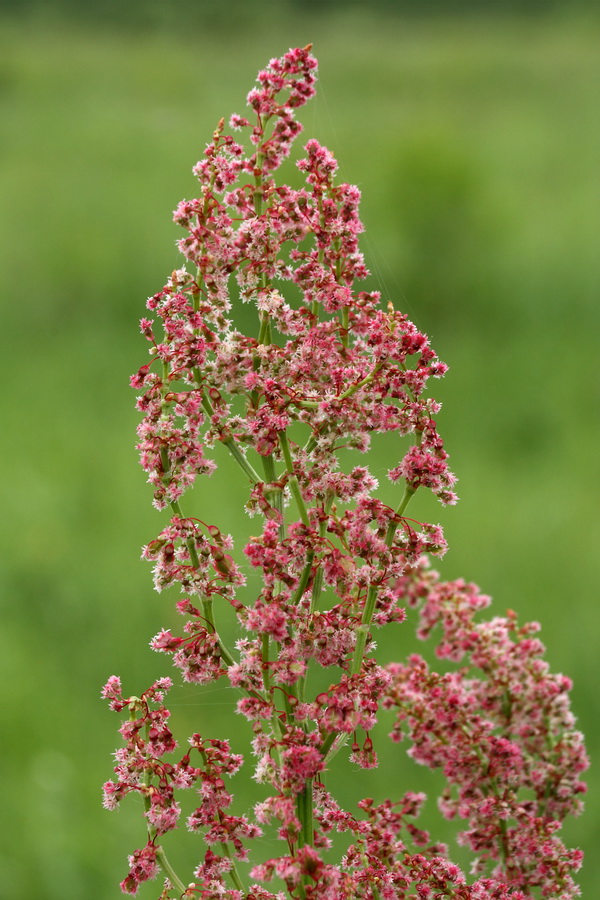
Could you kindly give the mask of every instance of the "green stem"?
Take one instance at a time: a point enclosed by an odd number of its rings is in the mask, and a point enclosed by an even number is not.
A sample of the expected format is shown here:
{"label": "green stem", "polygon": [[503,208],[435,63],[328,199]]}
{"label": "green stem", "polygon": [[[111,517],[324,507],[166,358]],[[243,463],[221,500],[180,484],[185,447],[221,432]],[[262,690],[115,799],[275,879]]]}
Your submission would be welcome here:
{"label": "green stem", "polygon": [[[265,697],[272,699],[271,672],[269,666],[269,644],[270,640],[269,635],[263,633],[261,644],[262,666],[262,673]],[[278,717],[274,702],[272,702],[274,711],[271,720],[271,724],[276,741],[274,748],[277,758],[278,763],[281,767],[282,762],[280,743],[282,739],[281,723]]]}
{"label": "green stem", "polygon": [[269,643],[270,639],[268,634],[263,633],[261,639],[262,669],[263,684],[265,691],[265,695],[269,696],[271,688],[270,680],[269,657]]}
{"label": "green stem", "polygon": [[[253,199],[254,209],[256,217],[261,217],[263,210],[263,189],[262,168],[264,161],[264,153],[257,149],[256,158],[256,172],[254,180],[255,185],[253,193]],[[259,120],[259,123],[262,127],[263,133],[264,135],[264,127],[269,119],[267,118],[264,123]]]}
{"label": "green stem", "polygon": [[[350,669],[350,674],[355,675],[359,673],[362,667],[367,638],[370,629],[375,608],[378,591],[378,585],[371,585],[368,592],[360,624],[357,629],[357,636],[355,649]],[[347,742],[349,735],[342,733],[330,733],[324,741],[320,749],[326,763],[330,762],[333,757]],[[403,497],[395,513],[395,517],[401,517],[417,489],[406,483]],[[385,539],[386,547],[391,548],[398,525],[397,520],[389,523]],[[337,746],[333,746],[337,739]]]}
{"label": "green stem", "polygon": [[[264,207],[263,182],[262,168],[264,161],[264,153],[257,149],[256,158],[256,172],[254,180],[255,184],[253,195],[253,200],[255,216],[259,218],[263,215]],[[258,340],[258,344],[269,345],[271,342],[271,327],[269,314],[266,311],[261,313]],[[268,285],[268,280],[265,274],[262,274],[260,287],[263,291]],[[263,129],[263,135],[267,119],[264,123],[259,121]]]}
{"label": "green stem", "polygon": [[237,463],[247,476],[251,482],[256,485],[263,480],[260,477],[248,461],[236,443],[232,436],[221,441],[227,448]]}
{"label": "green stem", "polygon": [[[306,780],[304,790],[297,795],[296,800],[296,807],[299,820],[301,824],[301,829],[298,839],[298,847],[312,846],[314,839],[314,831],[313,818],[314,814],[313,805],[313,779],[311,778]],[[306,887],[311,883],[310,875],[304,874],[298,887],[301,898],[306,898]]]}
{"label": "green stem", "polygon": [[270,455],[262,457],[264,474],[265,474],[265,480],[267,483],[271,483],[275,482],[276,478],[275,468],[274,461],[272,454],[268,454]]}
{"label": "green stem", "polygon": [[299,581],[290,603],[294,606],[299,603],[306,589],[309,582],[315,556],[314,551],[311,550],[307,553],[306,562]]}
{"label": "green stem", "polygon": [[[312,616],[317,608],[322,590],[324,577],[323,567],[320,565],[315,574],[313,585],[310,611]],[[327,517],[330,513],[334,498],[334,493],[330,491],[326,496],[323,507],[324,516],[319,527],[319,534],[320,538],[324,538],[327,530]]]}
{"label": "green stem", "polygon": [[[362,666],[367,637],[370,629],[375,608],[379,586],[371,583],[367,596],[360,625],[357,629],[357,639],[350,671],[352,675],[358,674]],[[405,491],[402,500],[395,513],[397,517],[402,516],[408,504],[416,489],[406,483]],[[385,540],[386,547],[391,548],[398,525],[398,521],[393,521],[388,524]]]}
{"label": "green stem", "polygon": [[[235,442],[234,438],[231,436],[220,441],[229,451],[237,463],[253,484],[259,484],[262,480],[258,474],[248,461],[243,453]],[[203,386],[202,388],[202,405],[209,417],[212,417],[214,410],[209,397],[207,395]],[[199,371],[195,369],[194,372],[196,382],[200,385],[202,384],[202,377]]]}
{"label": "green stem", "polygon": [[[312,845],[314,826],[312,779],[308,779],[303,790],[296,799],[298,815],[302,828],[299,838],[300,846]],[[297,478],[294,473],[292,455],[286,432],[281,432],[279,436],[280,445],[287,471],[290,488],[298,507],[302,521],[306,526],[310,528],[310,521],[305,503],[301,493]],[[304,593],[310,577],[314,556],[314,551],[310,551],[307,555],[306,562],[298,585],[294,594],[293,601],[298,602]],[[266,667],[265,663],[268,659],[268,637],[267,644],[263,641],[263,672]],[[286,712],[289,718],[293,720],[293,710],[286,695],[285,700]],[[275,734],[281,734],[279,719],[274,715]],[[265,473],[270,475],[270,467],[273,461],[268,462],[265,458]],[[300,886],[300,896],[305,896],[304,884]],[[265,682],[265,688],[268,692],[269,685]]]}
{"label": "green stem", "polygon": [[182,894],[186,891],[186,887],[176,873],[168,859],[161,845],[156,847],[156,857],[159,864],[175,890],[180,894]]}
{"label": "green stem", "polygon": [[347,349],[349,345],[349,336],[348,332],[349,326],[349,307],[343,307],[341,314],[341,320],[342,330],[341,339],[342,345]]}
{"label": "green stem", "polygon": [[[331,760],[344,745],[349,737],[344,733],[331,732],[323,742],[320,748],[320,752],[324,758],[325,763],[331,762]],[[332,750],[334,742],[340,737],[339,745],[333,750]]]}
{"label": "green stem", "polygon": [[306,779],[304,790],[297,795],[297,808],[302,828],[299,838],[299,842],[300,846],[312,846],[314,838],[314,828],[313,821],[314,815],[313,792],[313,778]]}
{"label": "green stem", "polygon": [[[268,492],[268,496],[272,498],[273,504],[275,508],[281,516],[281,523],[279,529],[279,536],[282,541],[285,536],[285,524],[283,520],[283,497],[282,490],[279,488]],[[264,474],[266,483],[272,483],[276,481],[276,477],[274,461],[272,454],[267,455],[269,456],[262,457]]]}
{"label": "green stem", "polygon": [[[203,616],[217,637],[219,649],[221,657],[228,667],[235,664],[234,659],[223,642],[218,632],[214,618],[213,611],[212,598],[202,598]],[[192,565],[194,569],[200,569],[200,562],[194,542],[192,538],[187,538],[186,544]],[[181,508],[178,501],[173,501],[170,505],[175,515],[179,518],[184,518]]]}
{"label": "green stem", "polygon": [[236,889],[245,894],[245,889],[240,877],[236,864],[235,859],[231,852],[227,843],[221,841],[220,845],[223,855],[229,859],[231,863],[231,867],[228,873]]}
{"label": "green stem", "polygon": [[[315,553],[311,550],[307,555],[307,561],[297,588],[292,599],[292,604],[297,604],[300,600],[307,586],[313,566]],[[318,606],[323,586],[324,575],[322,565],[318,565],[314,576],[311,597],[310,616],[313,616]],[[299,679],[298,686],[298,694],[299,698],[303,703],[306,691],[307,672]],[[330,512],[334,497],[333,492],[328,492],[323,506],[323,510],[326,516]],[[324,538],[327,526],[327,519],[324,517],[319,526],[319,534],[320,538]]]}
{"label": "green stem", "polygon": [[[186,886],[177,874],[168,859],[161,845],[155,845],[156,849],[156,858],[160,866],[175,889],[181,894],[186,890]],[[151,808],[151,800],[149,792],[144,792],[143,797],[144,809],[147,814]],[[156,829],[149,824],[147,828],[149,842],[154,842],[156,837]],[[148,788],[152,785],[149,771],[145,771],[142,780],[144,785]],[[149,725],[145,725],[146,741],[148,740],[149,729]],[[130,715],[134,712],[130,709]]]}
{"label": "green stem", "polygon": [[[505,820],[500,819],[498,822],[500,831],[499,843],[503,866],[505,874],[507,874],[509,856],[507,842],[507,824]],[[484,755],[480,747],[475,743],[473,743],[474,750],[482,766],[485,775],[487,776],[489,772],[489,761]],[[499,801],[501,796],[496,777],[489,779],[490,790]],[[469,729],[463,726],[462,731],[469,739],[473,739]]]}
{"label": "green stem", "polygon": [[[235,660],[227,648],[218,632],[214,618],[212,598],[202,598],[203,615],[206,621],[212,629],[217,638],[220,654],[224,663],[229,667],[235,664]],[[186,544],[192,565],[194,569],[200,569],[200,562],[194,542],[192,538],[187,538]],[[179,518],[185,518],[178,501],[173,501],[170,505],[175,515]]]}
{"label": "green stem", "polygon": [[350,671],[351,676],[357,674],[361,670],[370,625],[374,611],[378,590],[378,586],[372,584],[369,588],[361,622],[357,629],[357,635],[355,649]]}
{"label": "green stem", "polygon": [[299,510],[302,521],[305,526],[310,527],[310,521],[305,503],[301,493],[298,481],[293,469],[293,462],[289,443],[286,432],[283,431],[279,433],[279,440],[288,474],[288,482],[293,495]]}
{"label": "green stem", "polygon": [[351,396],[362,387],[363,387],[370,383],[383,366],[383,362],[379,360],[369,374],[360,381],[352,385],[337,398],[335,399],[344,400]]}
{"label": "green stem", "polygon": [[[383,366],[383,362],[379,361],[368,374],[358,382],[353,384],[349,387],[340,395],[336,395],[331,399],[340,400],[344,400],[349,398],[360,389],[372,382],[376,375]],[[297,400],[298,405],[307,409],[317,409],[321,401],[301,400]]]}
{"label": "green stem", "polygon": [[[417,488],[412,486],[407,483],[402,500],[395,512],[396,516],[400,517],[403,515],[406,508],[412,497],[416,492]],[[394,523],[393,527],[392,540],[397,528],[398,523]],[[391,539],[389,545],[391,547]]]}
{"label": "green stem", "polygon": [[317,445],[317,439],[314,434],[309,438],[303,449],[304,453],[310,454],[314,450]]}
{"label": "green stem", "polygon": [[270,327],[270,319],[267,312],[262,312],[260,319],[260,328],[258,338],[258,343],[264,345],[269,345],[271,336]]}
{"label": "green stem", "polygon": [[211,598],[202,598],[202,607],[204,617],[213,630],[214,634],[216,635],[221,658],[228,668],[235,664],[235,660],[234,659],[223,642],[218,632],[214,618],[213,609],[213,603]]}

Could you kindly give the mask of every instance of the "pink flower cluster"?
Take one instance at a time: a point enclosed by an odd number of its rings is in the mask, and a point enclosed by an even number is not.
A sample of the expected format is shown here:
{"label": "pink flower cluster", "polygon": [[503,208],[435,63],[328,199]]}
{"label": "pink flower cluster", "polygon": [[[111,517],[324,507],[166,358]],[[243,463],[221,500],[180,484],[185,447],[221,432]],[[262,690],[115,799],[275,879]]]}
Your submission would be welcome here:
{"label": "pink flower cluster", "polygon": [[540,626],[534,622],[519,628],[513,611],[506,617],[475,623],[475,614],[490,603],[488,598],[479,594],[475,586],[459,581],[444,583],[423,564],[410,575],[412,594],[421,604],[419,636],[425,639],[437,626],[443,632],[435,653],[441,658],[463,663],[460,669],[444,674],[434,673],[420,655],[411,656],[406,663],[388,666],[392,681],[384,706],[398,710],[393,738],[400,741],[405,730],[412,742],[408,754],[421,764],[443,770],[448,786],[438,802],[443,815],[450,819],[458,816],[469,824],[458,840],[477,854],[472,872],[484,872],[492,865],[492,874],[512,889],[511,897],[528,897],[527,889],[539,888],[543,897],[572,897],[579,893],[571,875],[581,864],[581,852],[568,850],[556,835],[565,816],[580,813],[585,785],[579,778],[588,765],[581,732],[576,731],[567,696],[572,684],[564,675],[553,675],[543,658],[544,646],[535,636]]}
{"label": "pink flower cluster", "polygon": [[[114,675],[103,690],[113,709],[130,713],[120,731],[126,746],[117,752],[116,780],[105,784],[105,806],[113,809],[128,792],[143,796],[148,842],[133,854],[121,889],[130,894],[161,870],[166,880],[161,898],[198,896],[233,900],[451,898],[482,900],[577,896],[571,873],[581,864],[578,852],[566,850],[556,833],[565,815],[579,812],[585,754],[567,705],[568,679],[550,675],[532,626],[518,629],[513,617],[477,624],[473,617],[487,602],[472,585],[440,582],[426,560],[446,550],[441,527],[405,517],[407,504],[419,489],[428,489],[444,504],[455,503],[454,479],[436,422],[439,404],[425,392],[446,370],[419,329],[376,292],[357,290],[355,283],[369,275],[358,245],[360,192],[352,185],[335,183],[337,164],[329,149],[310,139],[298,164],[304,186],[277,184],[274,175],[302,129],[294,114],[315,92],[316,62],[308,46],[271,61],[248,96],[252,119],[233,115],[229,125],[243,136],[237,141],[221,121],[194,172],[199,182],[198,199],[181,201],[173,217],[186,233],[178,244],[186,262],[147,303],[152,317],[140,321],[152,357],[131,379],[143,418],[138,430],[140,458],[159,510],[170,510],[170,521],[142,552],[153,565],[156,590],[177,585],[185,595],[176,606],[186,619],[180,636],[165,628],[152,639],[153,650],[170,654],[186,682],[204,685],[226,678],[253,733],[254,779],[268,791],[249,815],[233,816],[223,775],[233,775],[243,762],[226,741],[192,735],[190,750],[178,762],[163,700],[171,681],[162,678],[140,697],[124,698]],[[398,802],[361,800],[354,815],[340,808],[325,786],[333,758],[347,744],[352,762],[366,769],[378,766],[371,732],[382,709],[396,709],[395,739],[408,732],[415,761],[444,771],[448,786],[439,803],[444,816],[467,820],[459,839],[476,854],[472,882],[448,858],[447,849],[414,824],[426,797],[409,792]],[[244,549],[246,567],[260,577],[247,582],[231,536],[182,510],[182,500],[196,478],[237,463],[249,481],[245,508],[261,522]],[[376,662],[374,629],[409,619],[420,606],[419,638],[441,626],[440,658],[462,665],[451,673],[436,674],[419,655],[387,668]],[[181,816],[174,792],[195,786],[201,801],[186,823],[201,838],[191,884],[176,875],[162,842]],[[374,435],[390,432],[406,445],[388,470],[390,504],[381,499],[378,481],[362,460]],[[243,636],[228,648],[217,626],[223,604],[233,608]],[[251,849],[265,830],[283,843],[279,854],[261,864]],[[257,313],[256,334],[247,336],[235,327],[238,304],[253,303]],[[346,835],[347,850],[339,864],[329,861],[333,832]],[[320,670],[329,670],[330,686],[317,691],[310,682]],[[282,887],[273,893],[263,885],[276,878]]]}

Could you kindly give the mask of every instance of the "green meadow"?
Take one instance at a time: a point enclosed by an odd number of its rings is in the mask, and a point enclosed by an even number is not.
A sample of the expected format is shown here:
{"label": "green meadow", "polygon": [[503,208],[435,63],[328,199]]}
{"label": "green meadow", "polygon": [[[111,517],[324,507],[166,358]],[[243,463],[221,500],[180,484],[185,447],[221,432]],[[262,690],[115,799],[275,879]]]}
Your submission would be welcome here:
{"label": "green meadow", "polygon": [[[540,620],[551,667],[574,678],[572,704],[594,760],[600,739],[598,710],[600,487],[598,232],[600,224],[599,18],[589,4],[512,4],[430,4],[417,15],[413,4],[250,1],[244,4],[151,3],[140,18],[107,3],[106,13],[86,16],[68,3],[0,4],[0,286],[3,351],[0,677],[3,696],[0,746],[4,835],[0,848],[0,900],[107,900],[118,897],[128,854],[145,842],[140,805],[132,797],[117,814],[101,809],[100,785],[111,776],[118,721],[99,696],[107,676],[119,673],[127,693],[139,693],[157,676],[171,673],[169,660],[152,652],[147,643],[160,628],[175,624],[174,593],[156,594],[139,549],[164,526],[136,458],[134,394],[127,379],[148,357],[138,326],[147,299],[180,263],[170,211],[196,188],[191,171],[220,117],[242,111],[257,69],[292,46],[312,42],[320,63],[319,94],[300,114],[306,138],[315,136],[335,152],[343,179],[359,185],[363,195],[363,249],[372,275],[369,282],[425,330],[451,371],[436,388],[444,407],[438,420],[459,479],[460,504],[447,510],[416,495],[409,515],[443,524],[450,546],[440,571],[475,581],[494,598],[491,615],[515,608],[523,621]],[[382,766],[371,774],[342,764],[331,780],[347,802],[415,789],[435,792],[440,780],[408,761],[403,748],[386,740],[392,720],[384,720],[377,740]],[[207,690],[178,686],[172,693],[175,726],[182,737],[194,731],[231,739],[237,750],[249,745],[244,720],[232,716],[229,692],[219,684]],[[193,513],[239,535],[237,553],[256,524],[242,513],[245,482],[224,453],[217,473],[194,488]],[[564,839],[589,854],[580,876],[584,897],[599,883],[593,858],[600,838],[599,776],[591,769],[586,815],[565,825]],[[379,645],[386,661],[420,650],[410,625],[398,625]],[[394,439],[374,444],[373,467],[382,479],[405,451]],[[171,855],[191,869],[201,850],[185,831]],[[425,818],[433,833],[453,842],[453,824],[439,822],[432,799]],[[256,795],[241,773],[233,784],[239,811],[248,808]],[[156,882],[140,891],[141,900],[159,895]],[[244,309],[239,321],[254,329],[251,311]],[[265,855],[276,851],[266,837]]]}

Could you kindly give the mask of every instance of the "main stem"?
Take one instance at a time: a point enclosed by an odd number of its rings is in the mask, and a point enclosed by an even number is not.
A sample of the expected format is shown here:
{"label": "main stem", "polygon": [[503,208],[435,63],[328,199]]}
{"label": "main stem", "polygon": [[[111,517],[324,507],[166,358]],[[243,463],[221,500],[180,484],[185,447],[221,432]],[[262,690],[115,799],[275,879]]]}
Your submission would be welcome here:
{"label": "main stem", "polygon": [[[303,790],[296,796],[296,807],[301,829],[298,839],[299,847],[313,844],[313,779],[307,779]],[[287,482],[298,508],[303,524],[310,528],[310,520],[297,478],[294,472],[292,453],[286,431],[281,431],[279,435],[279,443],[287,474]],[[259,148],[256,155],[255,183],[253,195],[254,210],[257,218],[262,217],[264,205],[262,168],[264,157]],[[309,582],[314,557],[314,553],[309,553],[299,584],[294,594],[293,602],[299,602]],[[263,678],[266,695],[272,690],[269,667],[269,635],[263,635],[262,646],[263,668]],[[271,324],[267,311],[261,314],[258,339],[259,344],[268,345],[271,341]],[[279,532],[281,541],[285,538],[285,524],[283,518],[283,492],[279,490],[273,495],[273,502],[281,517]],[[263,457],[263,468],[267,483],[273,483],[276,479],[273,454]],[[282,737],[281,722],[276,714],[272,720],[274,734],[280,743]],[[286,695],[284,700],[286,720],[294,724],[293,709]],[[307,876],[303,876],[302,881],[297,887],[301,900],[306,896]],[[261,287],[263,291],[268,285],[267,279],[263,275]],[[278,745],[276,751],[281,765],[281,753]],[[261,123],[264,132],[266,121]]]}
{"label": "main stem", "polygon": [[[357,629],[357,638],[350,670],[350,675],[356,675],[361,671],[368,636],[374,614],[378,592],[378,585],[372,584],[369,589],[360,624]],[[399,523],[398,519],[402,516],[417,488],[407,483],[402,500],[395,513],[396,520],[389,523],[385,539],[386,546],[391,549],[396,531]],[[342,748],[350,736],[346,733],[330,733],[321,746],[321,752],[327,763]]]}
{"label": "main stem", "polygon": [[[367,596],[360,625],[357,630],[357,639],[350,671],[351,675],[357,675],[362,666],[367,637],[373,618],[379,588],[377,584],[371,584]],[[396,519],[388,524],[385,540],[386,545],[390,550],[398,525],[398,518],[402,516],[408,504],[417,489],[407,484],[405,490],[403,498],[395,513]]]}
{"label": "main stem", "polygon": [[[161,868],[175,889],[181,894],[185,892],[186,886],[176,873],[172,865],[168,859],[162,846],[155,843],[156,851],[156,858]],[[149,813],[151,809],[151,798],[148,790],[143,793],[144,808],[146,813]],[[150,842],[155,842],[157,835],[157,830],[148,823],[148,838]],[[146,770],[143,775],[143,783],[148,789],[151,787],[151,780],[150,773]],[[135,718],[136,713],[134,709],[130,709],[130,717]],[[148,739],[149,725],[146,725],[146,742]]]}

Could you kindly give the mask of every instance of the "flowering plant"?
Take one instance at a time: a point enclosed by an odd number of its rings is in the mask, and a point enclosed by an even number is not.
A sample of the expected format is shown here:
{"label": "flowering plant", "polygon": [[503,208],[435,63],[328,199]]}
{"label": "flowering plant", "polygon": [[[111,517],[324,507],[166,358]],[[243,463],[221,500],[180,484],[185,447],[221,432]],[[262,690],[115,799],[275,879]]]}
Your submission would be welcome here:
{"label": "flowering plant", "polygon": [[[225,777],[236,773],[244,761],[226,739],[195,733],[182,755],[170,729],[165,697],[172,680],[162,677],[139,696],[123,696],[120,679],[113,675],[102,690],[112,709],[129,714],[120,730],[124,744],[116,753],[116,779],[104,785],[105,806],[112,810],[129,792],[142,796],[148,839],[131,855],[122,891],[131,894],[161,871],[165,879],[161,896],[235,900],[445,898],[484,900],[575,897],[580,893],[571,876],[581,863],[581,852],[567,849],[557,833],[566,814],[580,812],[587,758],[568,703],[569,679],[549,673],[535,624],[519,626],[514,613],[483,622],[476,617],[490,600],[465,581],[443,582],[429,563],[446,549],[441,527],[406,517],[407,505],[417,491],[429,490],[444,504],[455,503],[454,482],[436,422],[439,404],[425,393],[431,380],[446,372],[423,333],[375,292],[357,291],[354,284],[368,274],[359,247],[359,189],[335,180],[337,163],[327,148],[309,139],[298,165],[306,180],[300,189],[277,183],[274,176],[301,129],[294,112],[314,95],[317,64],[308,46],[271,61],[248,96],[251,118],[233,115],[229,126],[248,138],[246,147],[219,124],[195,171],[200,187],[198,200],[181,201],[173,217],[187,232],[179,245],[187,262],[147,304],[154,318],[140,321],[152,358],[132,377],[142,415],[138,446],[158,510],[170,510],[170,521],[142,552],[153,564],[156,590],[178,584],[184,595],[176,605],[185,620],[180,636],[164,629],[150,642],[154,650],[169,654],[186,682],[203,685],[227,678],[239,712],[252,727],[256,779],[267,791],[249,815],[233,815]],[[475,855],[469,879],[448,857],[448,849],[415,824],[426,796],[411,791],[378,804],[366,797],[353,812],[341,808],[326,787],[335,755],[346,747],[354,764],[369,769],[378,765],[371,733],[380,708],[394,711],[393,741],[407,740],[414,761],[443,771],[447,783],[438,803],[443,816],[464,820],[458,841]],[[212,473],[228,452],[249,482],[245,509],[261,523],[243,553],[262,579],[259,591],[244,590],[245,576],[232,554],[233,538],[182,508],[182,497],[200,475]],[[435,634],[444,672],[434,672],[419,654],[385,667],[376,660],[374,630],[398,622],[407,635],[412,619],[421,640]],[[195,788],[199,806],[187,817],[187,828],[200,836],[192,881],[176,873],[163,846],[180,817],[179,792]],[[365,465],[348,464],[354,455],[367,453],[372,433],[395,432],[408,444],[388,470],[390,502],[379,499],[376,480]],[[232,295],[258,311],[257,336],[242,335],[231,319]],[[231,649],[219,629],[220,610],[228,604],[234,610],[242,636]],[[270,859],[255,859],[256,838],[275,827],[281,851]],[[342,861],[330,860],[333,833],[346,835]],[[332,683],[323,691],[314,686],[326,668]]]}

